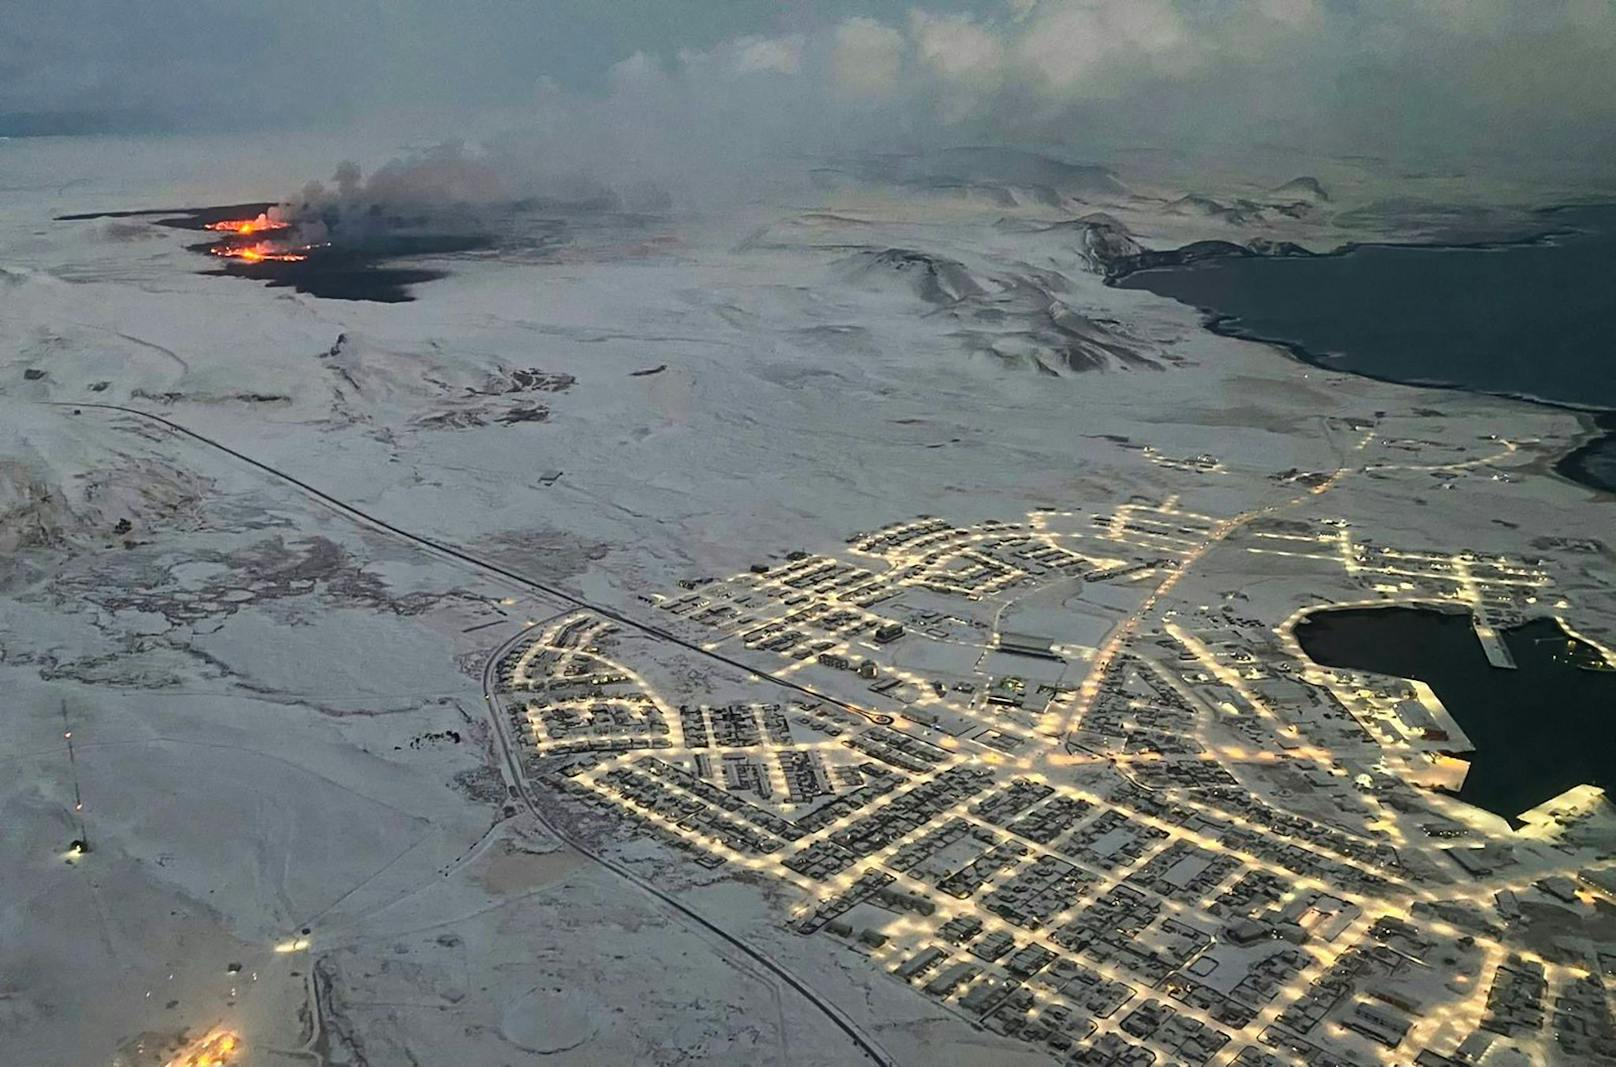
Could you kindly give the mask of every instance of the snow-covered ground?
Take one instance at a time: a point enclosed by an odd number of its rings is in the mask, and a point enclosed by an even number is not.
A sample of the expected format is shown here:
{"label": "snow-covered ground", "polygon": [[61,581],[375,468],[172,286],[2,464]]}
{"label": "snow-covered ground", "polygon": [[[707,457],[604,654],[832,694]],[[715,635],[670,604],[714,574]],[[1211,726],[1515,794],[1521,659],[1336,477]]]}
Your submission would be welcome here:
{"label": "snow-covered ground", "polygon": [[[748,202],[663,217],[569,216],[569,240],[545,256],[464,255],[406,304],[327,301],[237,278],[205,276],[189,235],[138,219],[52,222],[60,214],[271,199],[336,163],[319,143],[18,141],[0,143],[0,683],[5,694],[0,879],[0,1034],[12,1064],[162,1063],[183,1039],[222,1025],[243,1034],[260,1062],[394,1063],[613,1062],[853,1062],[851,1047],[799,993],[536,828],[509,799],[481,685],[481,657],[524,624],[568,607],[396,535],[385,523],[626,613],[647,611],[640,596],[796,549],[827,552],[855,532],[929,512],[959,523],[1021,518],[1035,507],[1106,509],[1137,499],[1232,516],[1295,493],[1276,473],[1335,470],[1356,440],[1349,419],[1451,458],[1496,434],[1518,444],[1502,480],[1396,469],[1334,490],[1327,512],[1386,542],[1540,556],[1535,538],[1609,538],[1613,503],[1549,473],[1582,431],[1573,415],[1502,400],[1389,385],[1308,368],[1266,347],[1207,334],[1191,310],[1148,293],[1106,287],[1097,268],[1092,217],[1101,212],[1153,248],[1207,238],[1295,240],[1309,246],[1434,232],[1430,215],[1355,212],[1398,191],[1344,168],[1315,168],[1333,199],[1287,215],[1260,205],[1314,197],[1282,172],[1190,185],[1183,176],[1120,173],[1130,190],[1032,188],[974,169],[964,182],[846,175]],[[767,888],[727,880],[691,892],[776,951],[905,1062],[1041,1062],[1032,1053],[985,1036],[826,945],[785,935]],[[1587,563],[1572,622],[1610,646],[1616,631],[1608,555]],[[1250,586],[1283,615],[1308,597],[1278,569]],[[1205,454],[1222,464],[1210,475],[1157,461]],[[1505,224],[1511,213],[1489,209],[1442,232]],[[66,862],[81,821],[92,851]],[[200,437],[115,408],[152,413]],[[371,516],[368,525],[308,490]]]}

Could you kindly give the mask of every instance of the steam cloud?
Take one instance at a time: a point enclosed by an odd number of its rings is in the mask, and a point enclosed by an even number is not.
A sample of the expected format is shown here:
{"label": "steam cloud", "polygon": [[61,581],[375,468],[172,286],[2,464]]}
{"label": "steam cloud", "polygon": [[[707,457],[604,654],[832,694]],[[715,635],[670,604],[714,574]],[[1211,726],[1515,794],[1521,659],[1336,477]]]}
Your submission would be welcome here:
{"label": "steam cloud", "polygon": [[449,144],[386,164],[366,179],[357,163],[345,160],[337,167],[329,184],[314,180],[267,212],[267,221],[289,227],[277,240],[292,246],[363,246],[401,230],[478,233],[490,228],[483,214],[510,199],[509,185],[495,166],[470,154],[460,144]]}

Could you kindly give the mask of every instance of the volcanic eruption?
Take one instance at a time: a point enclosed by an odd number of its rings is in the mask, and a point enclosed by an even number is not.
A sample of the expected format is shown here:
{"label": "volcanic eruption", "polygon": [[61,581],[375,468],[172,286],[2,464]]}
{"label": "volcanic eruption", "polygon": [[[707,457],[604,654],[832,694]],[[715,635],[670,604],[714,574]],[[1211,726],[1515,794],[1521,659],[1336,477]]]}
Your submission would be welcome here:
{"label": "volcanic eruption", "polygon": [[440,255],[487,247],[511,233],[508,217],[513,207],[493,169],[452,146],[407,161],[387,165],[365,180],[357,165],[347,161],[337,168],[330,184],[312,181],[297,194],[274,204],[255,204],[193,212],[188,219],[171,219],[173,225],[208,231],[215,239],[195,248],[225,262],[220,272],[299,289],[321,297],[394,301],[410,300],[405,286],[442,277],[441,271],[378,267],[380,262],[411,256]]}
{"label": "volcanic eruption", "polygon": [[355,163],[341,163],[329,184],[314,181],[283,201],[172,209],[138,209],[59,216],[61,221],[154,216],[158,225],[206,233],[209,240],[188,247],[211,258],[217,266],[203,273],[245,278],[325,298],[398,302],[411,300],[409,286],[443,277],[442,269],[390,265],[399,259],[441,258],[477,250],[498,249],[503,256],[549,258],[557,247],[574,240],[584,221],[589,232],[639,235],[666,205],[652,197],[630,210],[612,189],[582,179],[551,181],[544,187],[507,176],[512,167],[498,168],[484,158],[451,143],[384,165],[366,180]]}
{"label": "volcanic eruption", "polygon": [[288,228],[289,223],[270,218],[267,213],[261,212],[256,217],[248,219],[227,219],[206,223],[204,228],[213,231],[249,235],[262,232],[280,230]]}
{"label": "volcanic eruption", "polygon": [[292,223],[280,215],[281,207],[275,206],[250,217],[223,218],[205,222],[201,228],[222,235],[205,248],[213,256],[252,264],[269,262],[289,263],[304,262],[321,243],[303,240]]}

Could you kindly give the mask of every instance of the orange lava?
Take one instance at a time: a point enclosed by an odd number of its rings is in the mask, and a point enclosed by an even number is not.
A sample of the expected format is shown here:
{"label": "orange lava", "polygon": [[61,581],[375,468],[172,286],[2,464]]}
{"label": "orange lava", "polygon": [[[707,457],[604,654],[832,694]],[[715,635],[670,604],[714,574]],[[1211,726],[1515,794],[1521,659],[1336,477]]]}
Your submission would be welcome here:
{"label": "orange lava", "polygon": [[266,241],[259,241],[251,244],[231,245],[220,245],[209,249],[211,254],[223,258],[238,259],[248,263],[271,262],[298,262],[308,259],[306,251],[285,248]]}
{"label": "orange lava", "polygon": [[167,1063],[164,1067],[226,1067],[235,1062],[242,1050],[240,1038],[235,1033],[228,1031],[214,1031],[195,1041]]}
{"label": "orange lava", "polygon": [[226,232],[247,235],[284,229],[288,228],[288,224],[272,220],[261,214],[253,219],[223,220],[206,224],[206,229],[218,232]]}

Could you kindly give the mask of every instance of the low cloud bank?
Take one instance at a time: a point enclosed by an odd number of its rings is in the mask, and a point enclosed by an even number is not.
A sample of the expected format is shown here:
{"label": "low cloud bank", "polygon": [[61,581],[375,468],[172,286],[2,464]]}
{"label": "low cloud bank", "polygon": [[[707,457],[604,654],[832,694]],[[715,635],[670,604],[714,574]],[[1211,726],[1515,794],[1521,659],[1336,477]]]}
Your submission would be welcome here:
{"label": "low cloud bank", "polygon": [[437,4],[414,0],[338,5],[295,0],[269,7],[233,0],[203,6],[163,0],[136,7],[111,2],[20,0],[0,52],[0,117],[31,133],[63,114],[85,128],[136,121],[178,130],[319,124],[417,129],[422,142],[512,130],[498,139],[504,157],[535,174],[600,173],[700,188],[768,160],[831,153],[906,152],[975,142],[1042,144],[1094,159],[1119,145],[1232,155],[1263,144],[1378,156],[1409,165],[1616,169],[1616,5],[1607,0],[1421,0],[1417,3],[1371,3],[1360,0],[977,0],[838,0],[806,11],[746,0],[727,5],[666,0],[630,20],[614,5]]}

